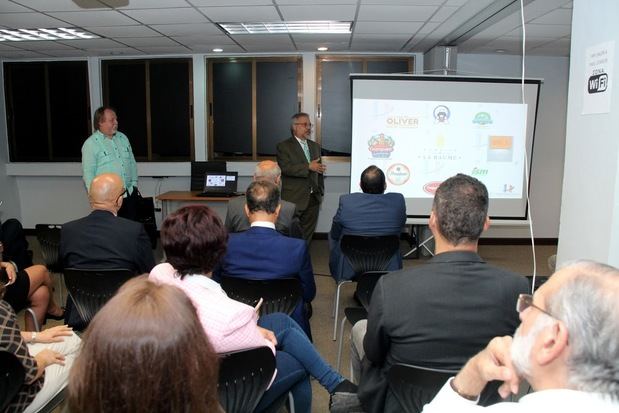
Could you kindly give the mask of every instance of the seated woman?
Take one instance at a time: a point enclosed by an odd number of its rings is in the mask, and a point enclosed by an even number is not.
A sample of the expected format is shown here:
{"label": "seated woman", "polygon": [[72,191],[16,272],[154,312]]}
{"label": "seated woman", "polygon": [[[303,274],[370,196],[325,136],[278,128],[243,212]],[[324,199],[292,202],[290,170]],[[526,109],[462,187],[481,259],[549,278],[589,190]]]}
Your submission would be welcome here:
{"label": "seated woman", "polygon": [[[25,369],[25,383],[7,407],[7,411],[16,412],[36,412],[63,389],[68,381],[69,371],[80,346],[81,340],[66,326],[58,326],[39,332],[20,332],[17,324],[15,312],[6,301],[0,299],[0,350],[15,354]],[[1,299],[5,288],[4,283],[0,283],[0,297]]]}
{"label": "seated woman", "polygon": [[95,413],[140,413],[195,412],[199,413],[222,412],[217,394],[218,361],[196,315],[196,311],[191,302],[183,292],[176,288],[151,282],[143,276],[128,281],[110,301],[96,314],[85,333],[82,352],[75,362],[70,375],[68,403],[70,412]]}
{"label": "seated woman", "polygon": [[[35,314],[38,322],[41,327],[45,322],[46,318],[51,318],[57,320],[62,320],[64,316],[64,311],[59,305],[55,303],[53,295],[53,283],[46,267],[42,265],[33,265],[24,269],[17,270],[16,266],[11,262],[6,262],[0,261],[0,270],[7,279],[6,288],[4,300],[9,303],[16,313],[29,306],[31,307]],[[25,321],[25,326],[28,331],[35,330],[34,324],[30,318],[26,316]]]}
{"label": "seated woman", "polygon": [[311,388],[308,375],[313,376],[336,399],[346,398],[351,393],[356,392],[356,386],[335,371],[323,360],[300,327],[287,315],[280,313],[265,315],[259,320],[254,308],[228,298],[218,283],[211,279],[212,270],[226,251],[227,231],[214,211],[205,206],[186,206],[167,216],[161,227],[162,244],[168,261],[155,267],[148,278],[158,282],[176,285],[186,293],[196,307],[200,321],[216,352],[221,353],[267,345],[275,352],[277,371],[273,382],[258,405],[256,411],[262,411],[281,395],[292,390],[296,412],[309,412],[311,408]]}

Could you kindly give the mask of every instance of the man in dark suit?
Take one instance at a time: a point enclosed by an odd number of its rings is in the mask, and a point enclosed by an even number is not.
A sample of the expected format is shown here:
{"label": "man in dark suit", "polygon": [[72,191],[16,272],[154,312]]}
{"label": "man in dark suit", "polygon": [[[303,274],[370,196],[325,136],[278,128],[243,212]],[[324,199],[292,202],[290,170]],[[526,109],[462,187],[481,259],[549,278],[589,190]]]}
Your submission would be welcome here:
{"label": "man in dark suit", "polygon": [[[225,225],[230,233],[246,231],[250,228],[250,223],[244,209],[246,202],[245,195],[231,199],[228,203]],[[280,212],[275,223],[276,230],[285,235],[297,238],[302,238],[302,235],[296,209],[296,205],[290,202],[282,200]],[[266,180],[272,182],[279,187],[281,183],[281,171],[277,163],[270,160],[266,160],[257,164],[253,178],[254,181],[261,180]]]}
{"label": "man in dark suit", "polygon": [[324,192],[324,180],[323,175],[327,167],[321,163],[321,146],[310,139],[312,125],[307,113],[297,113],[292,117],[291,132],[293,136],[277,144],[277,161],[282,171],[282,199],[294,203],[299,211],[300,222],[303,233],[303,238],[309,243],[312,238],[318,220],[319,210]]}
{"label": "man in dark suit", "polygon": [[315,297],[316,289],[311,262],[306,243],[302,240],[284,236],[275,230],[275,223],[280,210],[280,191],[276,185],[267,181],[256,181],[251,183],[246,192],[246,201],[245,210],[251,226],[249,230],[243,232],[230,234],[226,254],[222,260],[220,266],[215,272],[214,280],[219,280],[220,275],[254,279],[273,279],[293,277],[298,277],[301,283],[303,294],[303,302],[299,304],[291,316],[301,326],[311,340],[311,333],[305,305],[310,303]]}
{"label": "man in dark suit", "polygon": [[459,369],[494,336],[512,335],[519,322],[516,304],[519,294],[528,292],[527,278],[485,263],[477,253],[478,240],[482,232],[489,227],[488,210],[488,193],[485,186],[474,178],[459,174],[442,182],[435,195],[429,225],[435,239],[436,255],[424,265],[391,273],[381,278],[373,293],[367,321],[358,322],[353,328],[351,359],[355,368],[362,359],[361,375],[358,396],[366,412],[399,412],[403,409],[388,390],[387,373],[394,363],[405,363],[441,369]]}
{"label": "man in dark suit", "polygon": [[[385,176],[382,170],[372,164],[361,173],[360,186],[363,192],[341,195],[338,209],[334,217],[329,236],[330,256],[329,265],[331,273],[337,282],[351,279],[354,272],[348,260],[341,254],[340,241],[343,235],[361,235],[370,236],[399,235],[406,221],[406,210],[404,198],[401,193],[384,193],[386,186]],[[390,271],[402,268],[402,260],[399,250],[392,258],[387,269]]]}
{"label": "man in dark suit", "polygon": [[[112,173],[100,174],[93,179],[89,191],[89,199],[92,211],[89,215],[80,219],[64,224],[61,231],[61,240],[59,254],[65,268],[96,269],[106,269],[120,268],[132,270],[137,274],[148,273],[155,265],[149,239],[142,224],[116,216],[122,204],[125,191],[122,179],[117,175]],[[71,325],[79,325],[80,321],[76,311],[73,316],[72,302],[68,299],[65,320]]]}

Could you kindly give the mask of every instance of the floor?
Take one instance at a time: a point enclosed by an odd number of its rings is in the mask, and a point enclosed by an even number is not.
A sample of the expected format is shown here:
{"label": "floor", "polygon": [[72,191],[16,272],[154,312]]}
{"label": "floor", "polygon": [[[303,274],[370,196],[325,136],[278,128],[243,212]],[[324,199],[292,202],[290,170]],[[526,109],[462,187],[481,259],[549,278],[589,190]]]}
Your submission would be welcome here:
{"label": "floor", "polygon": [[[332,313],[335,284],[329,274],[328,263],[328,246],[326,240],[316,240],[311,243],[311,253],[314,271],[316,277],[317,295],[313,303],[314,314],[311,320],[311,325],[316,347],[326,360],[335,368],[337,356],[338,342],[332,341],[333,321]],[[523,274],[532,274],[533,270],[532,250],[530,246],[520,245],[481,245],[478,252],[487,262]],[[550,270],[547,263],[549,257],[556,253],[556,246],[536,246],[537,275],[550,275]],[[316,381],[312,381],[313,391],[313,405],[312,412],[328,412],[328,393]],[[341,371],[344,376],[349,376],[349,339],[350,325],[346,325],[344,335],[342,364]],[[347,306],[355,305],[352,299],[355,284],[345,284],[342,288],[340,311]],[[30,237],[29,241],[34,253],[34,263],[43,263],[37,241],[34,237]],[[431,257],[422,255],[419,259],[404,259],[405,268],[419,265]],[[156,258],[160,260],[163,255],[159,245],[155,252]],[[408,251],[408,243],[402,242],[401,246],[403,254]],[[56,288],[57,295],[61,289]],[[23,320],[21,313],[18,319]]]}

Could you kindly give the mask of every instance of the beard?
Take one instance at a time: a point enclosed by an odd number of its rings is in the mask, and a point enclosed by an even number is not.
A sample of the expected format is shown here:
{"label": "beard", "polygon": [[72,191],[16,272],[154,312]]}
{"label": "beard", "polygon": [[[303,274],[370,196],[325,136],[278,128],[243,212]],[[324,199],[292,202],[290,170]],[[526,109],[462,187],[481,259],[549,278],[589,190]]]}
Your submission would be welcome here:
{"label": "beard", "polygon": [[555,321],[549,316],[542,313],[535,321],[526,335],[521,334],[521,326],[517,329],[514,335],[511,347],[511,360],[518,376],[526,378],[531,375],[531,354],[534,345],[540,332],[545,328],[552,325]]}

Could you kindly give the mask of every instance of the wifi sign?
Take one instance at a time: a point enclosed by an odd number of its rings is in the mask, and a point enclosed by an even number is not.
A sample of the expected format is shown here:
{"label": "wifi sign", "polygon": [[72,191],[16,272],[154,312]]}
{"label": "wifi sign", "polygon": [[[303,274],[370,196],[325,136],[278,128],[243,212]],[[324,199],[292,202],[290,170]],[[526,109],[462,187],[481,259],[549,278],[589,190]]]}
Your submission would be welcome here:
{"label": "wifi sign", "polygon": [[602,73],[589,77],[588,82],[588,91],[590,94],[603,92],[607,89],[608,81],[608,74]]}

